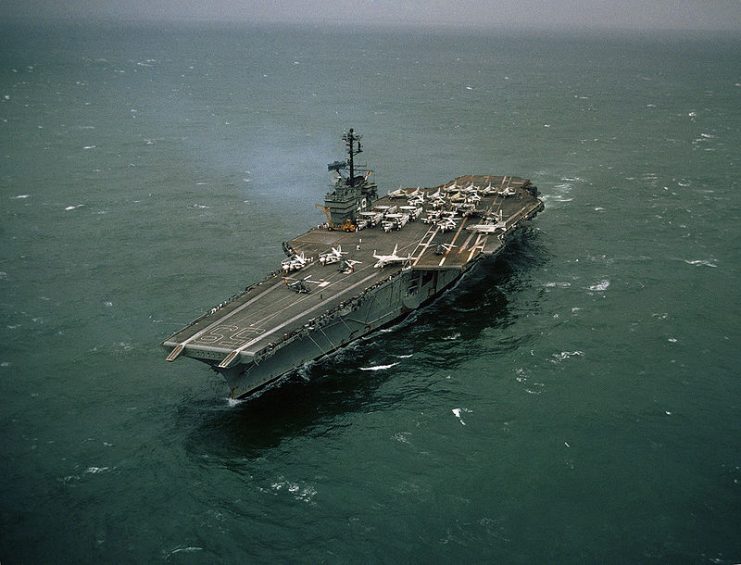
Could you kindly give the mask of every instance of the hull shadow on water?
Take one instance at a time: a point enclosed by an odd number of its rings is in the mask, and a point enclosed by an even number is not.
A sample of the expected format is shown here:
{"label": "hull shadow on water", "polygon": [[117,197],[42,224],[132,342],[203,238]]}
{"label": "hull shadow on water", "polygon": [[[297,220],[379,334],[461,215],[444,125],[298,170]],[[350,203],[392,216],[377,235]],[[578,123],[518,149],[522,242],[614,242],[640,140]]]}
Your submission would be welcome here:
{"label": "hull shadow on water", "polygon": [[537,231],[528,229],[510,243],[494,264],[485,263],[464,277],[456,286],[404,320],[363,338],[326,358],[291,374],[278,385],[234,406],[223,400],[197,402],[183,406],[178,416],[178,427],[194,426],[188,440],[194,454],[201,458],[204,449],[217,456],[259,455],[261,451],[278,446],[283,440],[298,436],[321,436],[343,427],[343,414],[377,408],[376,390],[389,379],[402,377],[403,363],[413,352],[414,370],[430,373],[442,369],[453,369],[470,355],[470,347],[459,345],[478,339],[482,331],[491,328],[504,328],[513,323],[519,315],[509,307],[510,299],[530,287],[531,272],[548,261],[548,254]]}

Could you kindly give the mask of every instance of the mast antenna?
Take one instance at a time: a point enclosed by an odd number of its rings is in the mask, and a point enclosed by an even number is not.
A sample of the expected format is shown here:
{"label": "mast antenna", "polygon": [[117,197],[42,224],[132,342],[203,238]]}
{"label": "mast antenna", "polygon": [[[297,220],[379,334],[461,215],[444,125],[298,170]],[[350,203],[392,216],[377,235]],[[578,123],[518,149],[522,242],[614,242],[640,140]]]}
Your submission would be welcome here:
{"label": "mast antenna", "polygon": [[[354,167],[354,156],[362,152],[362,148],[360,140],[363,136],[355,134],[353,128],[350,128],[348,132],[341,137],[346,143],[349,157],[348,161],[349,169],[349,177],[348,182],[349,186],[353,187],[355,178]],[[357,149],[354,145],[357,140]]]}

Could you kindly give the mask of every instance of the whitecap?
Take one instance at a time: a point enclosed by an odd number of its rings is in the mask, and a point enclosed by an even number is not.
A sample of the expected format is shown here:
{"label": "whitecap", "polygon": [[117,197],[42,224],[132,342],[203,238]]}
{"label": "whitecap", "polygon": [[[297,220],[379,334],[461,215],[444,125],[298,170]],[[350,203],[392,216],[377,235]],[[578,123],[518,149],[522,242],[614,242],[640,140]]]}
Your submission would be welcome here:
{"label": "whitecap", "polygon": [[462,411],[469,412],[471,412],[467,409],[463,408],[463,409],[459,408],[455,408],[451,410],[457,419],[458,418],[461,424],[462,425],[466,425],[465,421],[462,419],[461,415]]}
{"label": "whitecap", "polygon": [[709,260],[684,260],[685,263],[695,266],[705,266],[713,268],[717,268],[717,265]]}
{"label": "whitecap", "polygon": [[199,551],[202,551],[203,547],[193,546],[186,546],[184,547],[178,547],[170,551],[164,558],[166,561],[171,556],[177,553],[183,552],[187,553]]}
{"label": "whitecap", "polygon": [[12,365],[12,363],[7,361],[2,361],[4,362],[0,362],[0,367],[4,368],[11,367]]}
{"label": "whitecap", "polygon": [[442,337],[443,340],[450,341],[457,340],[461,335],[461,333],[460,332],[456,332],[448,336]]}
{"label": "whitecap", "polygon": [[13,196],[12,199],[18,199],[16,200],[26,199],[30,197],[30,194],[18,194],[20,195]]}
{"label": "whitecap", "polygon": [[568,282],[548,282],[543,285],[547,288],[569,288],[572,284]]}
{"label": "whitecap", "polygon": [[552,357],[554,359],[553,363],[558,362],[574,357],[581,357],[585,354],[581,351],[577,350],[578,351],[570,351],[572,352],[566,351],[561,352],[558,354],[553,354]]}
{"label": "whitecap", "polygon": [[109,470],[109,467],[100,467],[90,466],[92,467],[88,467],[85,471],[85,473],[96,474]]}
{"label": "whitecap", "polygon": [[82,204],[77,204],[79,205],[72,205],[65,207],[65,211],[71,211],[79,208],[83,206]]}
{"label": "whitecap", "polygon": [[365,371],[374,371],[385,370],[393,367],[400,364],[400,362],[396,362],[386,365],[382,365],[366,367],[361,367],[360,370]]}
{"label": "whitecap", "polygon": [[96,145],[91,145],[87,146],[82,147],[84,148],[82,149],[87,150],[93,149],[97,147]]}
{"label": "whitecap", "polygon": [[300,484],[289,481],[283,477],[279,477],[278,481],[274,482],[270,485],[273,490],[280,491],[284,489],[292,494],[295,499],[305,502],[311,502],[311,500],[317,493],[317,489],[310,485],[302,487]]}
{"label": "whitecap", "polygon": [[[557,189],[565,191],[569,191],[574,187],[568,182],[564,182],[553,186],[556,190]],[[566,179],[561,179],[564,180]]]}
{"label": "whitecap", "polygon": [[400,354],[394,356],[400,359],[405,359],[410,358],[414,355],[412,354]]}
{"label": "whitecap", "polygon": [[610,281],[606,279],[602,280],[598,283],[589,287],[589,290],[592,291],[601,292],[607,290],[607,289],[610,285]]}

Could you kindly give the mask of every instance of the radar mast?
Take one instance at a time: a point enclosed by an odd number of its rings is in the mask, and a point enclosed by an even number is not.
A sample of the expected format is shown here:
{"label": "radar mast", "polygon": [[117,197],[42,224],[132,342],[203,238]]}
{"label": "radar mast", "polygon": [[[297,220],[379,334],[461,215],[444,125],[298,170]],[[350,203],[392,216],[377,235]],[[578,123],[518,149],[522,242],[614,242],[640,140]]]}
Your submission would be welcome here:
{"label": "radar mast", "polygon": [[[343,134],[342,139],[346,142],[349,157],[347,163],[349,167],[349,172],[348,185],[352,187],[355,186],[354,161],[354,156],[362,152],[362,147],[360,141],[362,137],[361,135],[356,135],[351,127],[347,133]],[[357,148],[354,148],[354,144],[357,140]]]}

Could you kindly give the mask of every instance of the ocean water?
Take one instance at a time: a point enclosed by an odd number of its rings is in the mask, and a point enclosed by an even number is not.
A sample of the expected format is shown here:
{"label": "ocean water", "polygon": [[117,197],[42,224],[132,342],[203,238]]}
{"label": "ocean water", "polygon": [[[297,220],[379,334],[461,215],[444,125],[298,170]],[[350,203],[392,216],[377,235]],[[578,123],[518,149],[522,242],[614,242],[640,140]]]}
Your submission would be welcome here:
{"label": "ocean water", "polygon": [[[740,290],[741,40],[717,35],[597,35],[494,30],[489,32],[214,26],[3,26],[0,42],[0,555],[1,563],[248,562],[738,563],[741,559],[741,294]],[[480,270],[422,312],[294,375],[287,383],[248,402],[230,403],[221,378],[195,360],[166,364],[159,342],[179,327],[273,269],[281,258],[280,242],[322,220],[315,206],[327,189],[326,163],[341,157],[340,134],[351,126],[364,135],[365,156],[382,189],[437,185],[463,174],[510,174],[531,178],[543,194],[547,209],[497,263]]]}

